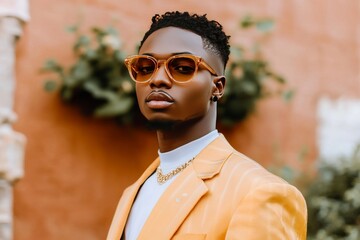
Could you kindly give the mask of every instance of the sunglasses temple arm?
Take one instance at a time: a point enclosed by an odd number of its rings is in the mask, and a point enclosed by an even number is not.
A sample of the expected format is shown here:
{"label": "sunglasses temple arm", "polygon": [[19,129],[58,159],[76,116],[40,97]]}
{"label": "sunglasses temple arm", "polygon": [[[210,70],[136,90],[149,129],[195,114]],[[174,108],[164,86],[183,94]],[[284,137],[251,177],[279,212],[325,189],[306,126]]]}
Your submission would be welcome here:
{"label": "sunglasses temple arm", "polygon": [[202,64],[211,74],[215,76],[220,76],[214,71],[216,70],[212,70],[214,69],[206,63],[207,62],[201,61],[200,64]]}

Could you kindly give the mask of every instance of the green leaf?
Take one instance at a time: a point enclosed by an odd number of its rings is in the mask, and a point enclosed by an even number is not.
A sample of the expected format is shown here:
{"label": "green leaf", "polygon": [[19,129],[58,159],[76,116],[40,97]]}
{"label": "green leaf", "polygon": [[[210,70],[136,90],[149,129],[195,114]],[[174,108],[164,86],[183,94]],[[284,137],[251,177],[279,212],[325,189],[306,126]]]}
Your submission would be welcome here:
{"label": "green leaf", "polygon": [[241,88],[242,91],[249,95],[254,95],[257,91],[257,86],[251,81],[242,81]]}
{"label": "green leaf", "polygon": [[243,18],[240,23],[240,26],[243,28],[248,28],[254,25],[255,23],[255,22],[252,16],[251,15],[247,15],[244,17]]}
{"label": "green leaf", "polygon": [[109,34],[111,34],[115,36],[119,35],[118,34],[117,28],[116,30],[114,27],[109,26],[109,27],[106,28],[106,32]]}
{"label": "green leaf", "polygon": [[274,21],[270,19],[262,19],[264,20],[260,20],[256,22],[256,27],[259,31],[264,32],[269,32],[273,30],[274,26]]}
{"label": "green leaf", "polygon": [[124,114],[127,113],[132,106],[133,104],[133,99],[129,97],[127,98],[121,98],[121,100],[119,101],[110,102],[101,107],[97,109],[96,108],[95,115],[97,117],[111,117]]}
{"label": "green leaf", "polygon": [[123,62],[126,57],[126,54],[124,52],[117,50],[116,50],[114,54],[115,55],[115,59],[119,61],[123,64],[124,64]]}
{"label": "green leaf", "polygon": [[286,180],[290,182],[293,180],[294,176],[294,171],[291,167],[287,166],[283,166],[281,169],[281,176]]}
{"label": "green leaf", "polygon": [[307,145],[303,145],[300,150],[297,156],[297,160],[301,162],[304,162],[305,158],[308,156],[309,150]]}
{"label": "green leaf", "polygon": [[70,88],[63,88],[61,92],[61,96],[64,101],[68,101],[72,99],[71,98],[73,97],[73,90]]}
{"label": "green leaf", "polygon": [[87,46],[90,42],[90,38],[84,35],[83,35],[79,37],[78,42],[82,45],[86,45]]}
{"label": "green leaf", "polygon": [[282,97],[285,102],[290,102],[293,98],[295,94],[295,91],[293,90],[287,90],[282,93]]}
{"label": "green leaf", "polygon": [[46,90],[44,91],[51,92],[55,90],[56,90],[57,86],[57,82],[53,80],[46,80],[44,84],[44,88]]}
{"label": "green leaf", "polygon": [[76,82],[72,76],[73,75],[68,75],[64,77],[63,80],[63,84],[65,88],[74,88],[76,84]]}
{"label": "green leaf", "polygon": [[71,70],[72,75],[74,79],[74,80],[79,81],[85,80],[86,78],[90,77],[91,70],[89,66],[87,61],[79,60],[73,67]]}
{"label": "green leaf", "polygon": [[94,27],[90,30],[97,35],[105,35],[106,34],[106,30],[101,29],[103,28],[98,27]]}
{"label": "green leaf", "polygon": [[103,89],[96,83],[91,81],[88,81],[84,83],[84,88],[88,91],[96,98],[105,99],[109,101],[110,102],[115,102],[119,99],[119,95],[113,91],[111,90],[107,90]]}
{"label": "green leaf", "polygon": [[282,84],[285,84],[286,82],[286,81],[283,77],[279,76],[276,76],[276,75],[272,77],[278,82]]}
{"label": "green leaf", "polygon": [[233,54],[236,59],[240,59],[243,55],[244,51],[245,50],[239,47],[231,47],[230,49],[232,56]]}
{"label": "green leaf", "polygon": [[78,31],[79,27],[78,25],[73,25],[66,27],[66,31],[70,33],[74,33]]}
{"label": "green leaf", "polygon": [[48,71],[59,72],[59,73],[63,71],[63,68],[58,64],[56,60],[52,59],[47,59],[49,60],[46,60],[42,68],[42,70]]}
{"label": "green leaf", "polygon": [[82,49],[88,47],[91,41],[90,42],[90,38],[84,35],[83,35],[79,37],[75,43],[73,47],[73,50],[76,52],[78,52],[79,49]]}
{"label": "green leaf", "polygon": [[92,49],[87,49],[85,53],[85,55],[88,59],[93,60],[91,59],[96,59],[97,57],[97,52]]}

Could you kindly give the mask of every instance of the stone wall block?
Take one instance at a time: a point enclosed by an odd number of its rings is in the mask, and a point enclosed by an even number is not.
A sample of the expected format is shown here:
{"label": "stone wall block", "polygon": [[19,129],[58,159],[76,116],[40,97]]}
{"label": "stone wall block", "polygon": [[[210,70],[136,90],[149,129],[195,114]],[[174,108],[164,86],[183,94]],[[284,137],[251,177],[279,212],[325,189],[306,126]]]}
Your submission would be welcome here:
{"label": "stone wall block", "polygon": [[3,240],[8,240],[12,239],[12,221],[13,223],[12,210],[13,206],[12,205],[13,200],[12,197],[12,189],[11,185],[8,181],[4,180],[0,180],[0,239]]}
{"label": "stone wall block", "polygon": [[11,182],[19,179],[23,177],[24,173],[23,167],[24,157],[25,141],[26,143],[25,137],[21,134],[11,129],[10,125],[0,125],[0,176],[5,179]]}

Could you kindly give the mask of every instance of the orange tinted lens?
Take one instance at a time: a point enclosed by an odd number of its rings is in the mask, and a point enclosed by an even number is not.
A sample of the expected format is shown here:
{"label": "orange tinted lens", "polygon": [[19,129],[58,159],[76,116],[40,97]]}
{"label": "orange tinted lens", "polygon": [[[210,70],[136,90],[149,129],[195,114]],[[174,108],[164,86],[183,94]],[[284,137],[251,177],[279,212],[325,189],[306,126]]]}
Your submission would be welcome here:
{"label": "orange tinted lens", "polygon": [[195,60],[189,57],[178,57],[171,59],[168,63],[168,69],[173,78],[177,81],[183,82],[186,81],[190,80],[193,76],[196,70],[197,66]]}
{"label": "orange tinted lens", "polygon": [[132,60],[130,64],[131,72],[132,77],[137,81],[141,82],[149,80],[154,72],[156,67],[156,63],[151,59],[146,57],[139,57],[132,59]]}

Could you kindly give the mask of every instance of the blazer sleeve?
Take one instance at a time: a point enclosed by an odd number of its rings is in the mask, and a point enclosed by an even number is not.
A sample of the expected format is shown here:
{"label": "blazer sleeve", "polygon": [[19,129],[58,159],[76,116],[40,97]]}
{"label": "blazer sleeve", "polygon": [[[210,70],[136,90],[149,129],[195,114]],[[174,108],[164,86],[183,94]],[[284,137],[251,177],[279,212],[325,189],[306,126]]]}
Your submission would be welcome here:
{"label": "blazer sleeve", "polygon": [[285,183],[268,183],[259,187],[247,194],[238,207],[231,219],[226,235],[226,239],[237,239],[256,240],[260,239],[265,240],[276,240],[280,239],[289,240],[306,240],[307,212],[306,203],[301,193],[294,187]]}

